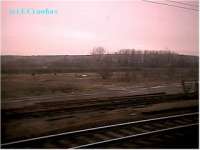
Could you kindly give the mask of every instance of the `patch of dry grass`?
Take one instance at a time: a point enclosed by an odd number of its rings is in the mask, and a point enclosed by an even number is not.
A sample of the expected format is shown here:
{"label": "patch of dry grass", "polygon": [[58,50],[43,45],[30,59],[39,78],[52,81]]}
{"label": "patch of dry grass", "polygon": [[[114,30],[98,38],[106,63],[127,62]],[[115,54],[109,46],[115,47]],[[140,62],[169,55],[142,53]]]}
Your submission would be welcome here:
{"label": "patch of dry grass", "polygon": [[[132,72],[115,72],[110,79],[104,80],[96,73],[61,73],[53,74],[55,73],[43,74],[2,74],[2,98],[10,98],[44,95],[64,93],[81,92],[95,90],[106,90],[106,87],[112,85],[110,86],[123,87],[133,85],[141,85],[141,84],[145,86],[154,85],[155,83],[160,84],[167,82],[181,82],[177,74],[176,78],[167,78],[167,74],[162,70],[158,70],[139,70]],[[186,76],[184,77],[188,80],[187,81],[194,77]],[[178,74],[184,74],[184,70]],[[84,74],[85,76],[80,76]]]}
{"label": "patch of dry grass", "polygon": [[29,96],[36,95],[48,94],[63,93],[67,93],[79,90],[84,90],[84,86],[88,86],[87,85],[86,83],[83,84],[71,75],[67,74],[56,75],[56,76],[52,74],[42,74],[33,76],[31,75],[27,75],[23,74],[25,75],[7,75],[2,77],[2,97],[6,97],[4,98],[11,97]]}

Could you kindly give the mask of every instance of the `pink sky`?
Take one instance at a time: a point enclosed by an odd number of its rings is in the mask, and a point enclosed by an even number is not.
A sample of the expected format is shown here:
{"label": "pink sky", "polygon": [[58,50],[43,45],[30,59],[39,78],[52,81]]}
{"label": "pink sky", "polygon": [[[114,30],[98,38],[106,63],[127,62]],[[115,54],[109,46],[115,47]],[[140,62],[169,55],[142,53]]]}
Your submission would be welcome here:
{"label": "pink sky", "polygon": [[[83,1],[63,1],[55,2],[45,1],[41,2],[35,1],[2,1],[2,47],[1,54],[24,55],[58,55],[62,54],[66,55],[79,54],[89,54],[92,48],[98,46],[104,46],[110,53],[122,48],[151,49],[159,50],[164,49],[170,49],[178,53],[187,54],[198,55],[198,12],[183,9],[148,3],[141,0],[117,1]],[[37,8],[41,9],[46,8],[53,8],[58,10],[58,14],[52,15],[10,15],[8,10],[12,8]]]}

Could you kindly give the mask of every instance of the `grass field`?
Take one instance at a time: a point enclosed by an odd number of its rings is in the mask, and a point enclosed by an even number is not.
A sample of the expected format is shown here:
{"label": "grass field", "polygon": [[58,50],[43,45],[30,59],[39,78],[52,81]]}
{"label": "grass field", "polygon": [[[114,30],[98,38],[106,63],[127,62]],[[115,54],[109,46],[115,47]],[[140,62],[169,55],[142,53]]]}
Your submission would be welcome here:
{"label": "grass field", "polygon": [[111,78],[105,80],[101,78],[101,76],[97,73],[63,73],[33,74],[2,74],[2,99],[9,98],[13,98],[31,96],[46,95],[68,93],[81,92],[92,91],[105,90],[109,86],[115,87],[138,86],[145,86],[158,85],[162,83],[166,83],[181,82],[182,79],[187,80],[185,81],[197,80],[197,73],[193,72],[189,69],[178,69],[171,71],[167,69],[153,69],[151,68],[147,70],[140,70],[129,72],[114,72]]}

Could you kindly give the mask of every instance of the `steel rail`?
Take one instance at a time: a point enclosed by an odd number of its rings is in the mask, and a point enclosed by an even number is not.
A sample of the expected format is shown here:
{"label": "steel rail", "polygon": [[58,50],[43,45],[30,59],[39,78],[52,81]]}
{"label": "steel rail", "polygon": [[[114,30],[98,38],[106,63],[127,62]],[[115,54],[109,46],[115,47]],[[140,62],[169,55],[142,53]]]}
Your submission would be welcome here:
{"label": "steel rail", "polygon": [[152,134],[157,133],[168,131],[177,129],[189,127],[193,126],[198,125],[198,123],[194,123],[194,124],[181,125],[179,126],[168,128],[162,129],[151,131],[146,132],[142,133],[136,134],[131,135],[118,138],[110,139],[111,140],[106,140],[98,142],[88,144],[82,145],[75,147],[71,147],[74,149],[83,149],[87,148],[91,146],[96,146],[102,144],[106,144],[112,142],[114,142],[127,139],[134,138],[141,136]]}
{"label": "steel rail", "polygon": [[46,139],[60,136],[76,134],[80,133],[84,133],[85,132],[98,130],[105,129],[109,128],[122,126],[129,125],[133,124],[142,123],[153,121],[168,119],[182,117],[186,116],[190,116],[200,114],[197,112],[193,112],[195,113],[190,113],[175,115],[163,117],[159,117],[155,118],[147,119],[134,121],[122,123],[109,125],[96,127],[92,128],[90,128],[79,130],[67,132],[57,133],[59,134],[54,134],[43,136],[32,138],[21,140],[11,142],[3,143],[2,142],[1,146],[10,146],[15,144],[19,144],[28,142],[32,142],[33,141]]}

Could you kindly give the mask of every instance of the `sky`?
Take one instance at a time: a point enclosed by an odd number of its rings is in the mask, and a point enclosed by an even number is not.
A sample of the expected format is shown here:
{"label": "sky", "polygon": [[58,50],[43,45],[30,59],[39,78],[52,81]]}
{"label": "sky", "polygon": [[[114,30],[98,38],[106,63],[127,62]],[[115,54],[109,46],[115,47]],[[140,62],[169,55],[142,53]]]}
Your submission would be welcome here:
{"label": "sky", "polygon": [[[145,50],[171,50],[178,53],[193,55],[198,55],[198,11],[194,11],[185,9],[152,3],[141,0],[115,0],[109,1],[101,0],[93,1],[89,0],[69,1],[56,1],[5,1],[1,1],[2,10],[1,14],[2,24],[2,40],[1,55],[81,55],[90,54],[93,48],[98,46],[102,46],[110,53],[114,52],[120,49],[124,49],[131,48]],[[10,9],[21,9],[19,8],[45,9],[45,8],[57,10],[57,14],[48,15],[34,14],[11,14]],[[194,1],[178,1],[193,5],[198,4],[195,2]],[[154,1],[156,2],[171,3],[166,0],[161,1]],[[176,5],[187,7],[187,5],[181,5],[177,3]]]}

